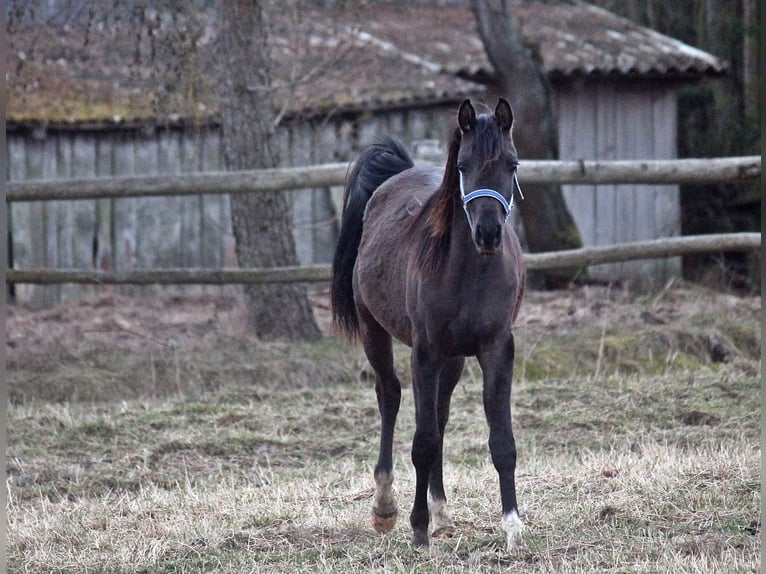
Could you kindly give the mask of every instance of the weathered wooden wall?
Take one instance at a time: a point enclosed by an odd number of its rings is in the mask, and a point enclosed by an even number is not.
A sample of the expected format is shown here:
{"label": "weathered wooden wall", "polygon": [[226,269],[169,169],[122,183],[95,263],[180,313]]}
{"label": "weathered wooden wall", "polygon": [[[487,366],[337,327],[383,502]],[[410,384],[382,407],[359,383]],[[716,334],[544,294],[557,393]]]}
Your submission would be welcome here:
{"label": "weathered wooden wall", "polygon": [[[72,269],[100,268],[121,271],[170,267],[219,268],[236,265],[227,196],[132,198],[111,200],[20,203],[9,205],[15,266]],[[220,132],[214,127],[158,129],[7,130],[8,180],[40,179],[179,173],[222,170]],[[676,89],[662,82],[655,85],[584,81],[556,87],[556,106],[558,111],[560,159],[671,159],[676,157]],[[360,147],[384,132],[396,134],[409,144],[422,140],[444,141],[454,114],[454,106],[435,107],[337,116],[331,119],[294,122],[280,132],[281,162],[285,167],[351,160]],[[585,247],[680,235],[680,211],[678,186],[622,185],[566,186],[563,193],[581,232]],[[294,232],[300,264],[329,263],[335,244],[340,188],[292,191]],[[681,273],[679,258],[665,260],[628,262],[590,267],[591,276],[607,280],[626,279],[640,286],[656,286]],[[18,285],[16,299],[40,308],[96,288],[76,285],[48,286]],[[136,287],[117,287],[124,292],[135,292]],[[521,228],[515,212],[514,226]]]}
{"label": "weathered wooden wall", "polygon": [[[200,196],[184,197],[130,198],[111,200],[21,203],[9,205],[15,268],[42,267],[69,269],[106,269],[120,271],[169,267],[194,267],[217,268],[236,266],[228,196]],[[181,129],[12,130],[7,132],[8,180],[79,178],[217,171],[222,169],[220,132],[217,128],[201,127]],[[338,116],[328,121],[306,121],[290,125],[280,132],[281,162],[285,167],[351,160],[359,148],[384,132],[394,133],[407,142],[428,139],[443,139],[451,119],[451,110],[435,107],[376,114]],[[325,263],[331,260],[337,229],[336,204],[339,190],[320,189],[292,191],[294,231],[300,264]],[[17,300],[40,308],[94,289],[75,285],[52,286],[18,285]],[[136,292],[135,287],[118,287],[123,292]]]}
{"label": "weathered wooden wall", "polygon": [[[559,160],[673,159],[677,158],[677,142],[676,87],[671,84],[589,82],[585,81],[558,88],[557,93],[557,106],[559,122]],[[581,233],[584,246],[598,246],[680,235],[680,202],[678,185],[601,185],[597,186],[565,185],[563,189],[564,196]],[[641,287],[656,287],[681,274],[680,257],[662,260],[640,261],[594,266],[589,269],[590,277],[608,280],[621,278]]]}
{"label": "weathered wooden wall", "polygon": [[[228,201],[226,197],[201,196],[55,202],[10,205],[14,260],[15,267],[93,268],[127,270],[176,265],[180,266],[221,265],[225,256],[227,239]],[[203,128],[191,134],[170,129],[147,133],[137,130],[118,130],[81,132],[49,131],[34,138],[12,133],[7,135],[9,162],[9,180],[42,178],[57,179],[220,170],[220,144],[218,134]],[[67,297],[76,295],[82,290],[74,285],[40,288],[22,287],[29,292],[17,292],[17,298],[37,306],[47,306]]]}

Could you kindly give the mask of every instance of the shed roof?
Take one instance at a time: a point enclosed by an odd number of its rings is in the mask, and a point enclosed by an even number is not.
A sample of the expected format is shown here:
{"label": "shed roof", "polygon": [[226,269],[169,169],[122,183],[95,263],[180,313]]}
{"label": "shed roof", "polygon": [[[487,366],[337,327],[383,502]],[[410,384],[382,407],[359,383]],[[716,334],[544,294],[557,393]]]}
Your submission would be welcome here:
{"label": "shed roof", "polygon": [[[403,4],[366,4],[349,9],[320,10],[299,22],[287,17],[275,20],[272,47],[275,64],[273,72],[279,106],[289,115],[427,105],[481,95],[484,81],[493,75],[468,4],[442,6]],[[9,94],[6,113],[8,123],[42,122],[63,124],[104,123],[151,120],[160,122],[209,119],[218,114],[215,16],[211,14],[194,53],[179,62],[172,51],[161,50],[163,29],[155,30],[155,43],[148,47],[129,26],[60,27],[53,31],[38,26],[14,30],[9,35],[10,48],[6,66]],[[726,64],[709,54],[581,1],[519,3],[514,9],[524,40],[537,46],[549,78],[562,80],[578,77],[610,77],[687,79],[723,73]]]}
{"label": "shed roof", "polygon": [[[535,1],[515,4],[512,13],[518,20],[522,37],[528,45],[536,46],[542,60],[543,68],[553,80],[577,77],[623,77],[635,79],[692,79],[707,75],[719,75],[725,71],[726,63],[717,57],[653,30],[638,25],[613,13],[582,1],[563,0],[558,2]],[[394,43],[406,52],[418,54],[447,72],[470,78],[486,78],[494,73],[484,50],[471,10],[467,5],[436,6],[424,5],[387,5],[364,7],[366,15],[359,19],[365,23],[362,29],[383,40]]]}
{"label": "shed roof", "polygon": [[[179,61],[163,31],[155,31],[154,44],[150,46],[145,38],[137,40],[137,31],[130,28],[64,26],[55,30],[33,27],[13,32],[6,70],[10,90],[6,116],[9,123],[44,122],[51,124],[89,124],[157,120],[164,123],[189,120],[208,120],[218,114],[218,86],[221,77],[215,37],[199,43],[195,52],[186,55]],[[363,40],[347,31],[353,16],[341,24],[343,31],[323,13],[322,20],[308,19],[297,26],[288,19],[275,22],[271,44],[273,60],[272,80],[278,107],[288,114],[328,114],[338,111],[430,104],[480,95],[486,88],[475,82],[435,70],[405,57],[398,52]]]}

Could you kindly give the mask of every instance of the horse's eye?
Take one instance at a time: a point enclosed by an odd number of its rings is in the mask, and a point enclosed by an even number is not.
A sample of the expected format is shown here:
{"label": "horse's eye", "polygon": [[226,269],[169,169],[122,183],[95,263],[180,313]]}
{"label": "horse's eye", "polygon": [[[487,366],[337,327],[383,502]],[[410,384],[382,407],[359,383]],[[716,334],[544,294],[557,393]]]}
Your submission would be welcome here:
{"label": "horse's eye", "polygon": [[457,166],[458,171],[462,173],[465,173],[466,168],[464,164],[462,163],[458,163]]}

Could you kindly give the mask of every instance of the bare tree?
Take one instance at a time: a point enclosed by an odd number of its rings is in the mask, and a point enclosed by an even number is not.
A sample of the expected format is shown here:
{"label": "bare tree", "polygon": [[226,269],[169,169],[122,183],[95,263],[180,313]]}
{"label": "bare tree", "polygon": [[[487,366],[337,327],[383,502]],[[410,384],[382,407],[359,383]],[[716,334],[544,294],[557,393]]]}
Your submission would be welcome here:
{"label": "bare tree", "polygon": [[[237,170],[277,167],[278,160],[274,134],[276,114],[271,77],[271,62],[268,39],[270,2],[251,0],[226,0],[221,3],[222,10],[220,32],[221,49],[220,60],[223,76],[223,92],[221,102],[221,115],[225,163],[228,169]],[[231,197],[232,220],[239,264],[243,267],[272,267],[298,264],[287,198],[282,192],[260,194],[239,194]],[[246,290],[251,321],[257,335],[267,339],[316,339],[320,333],[308,302],[305,287],[297,284],[249,286]]]}
{"label": "bare tree", "polygon": [[[557,136],[551,101],[551,89],[539,60],[531,49],[524,44],[514,20],[509,0],[470,0],[480,35],[489,59],[495,71],[499,92],[510,100],[519,126],[514,128],[514,139],[521,158],[540,159],[557,159]],[[527,245],[531,252],[539,252],[578,248],[582,246],[580,234],[559,187],[554,185],[525,186],[524,200],[518,203],[522,217]],[[560,269],[544,273],[545,284],[555,286],[572,279],[578,270]]]}

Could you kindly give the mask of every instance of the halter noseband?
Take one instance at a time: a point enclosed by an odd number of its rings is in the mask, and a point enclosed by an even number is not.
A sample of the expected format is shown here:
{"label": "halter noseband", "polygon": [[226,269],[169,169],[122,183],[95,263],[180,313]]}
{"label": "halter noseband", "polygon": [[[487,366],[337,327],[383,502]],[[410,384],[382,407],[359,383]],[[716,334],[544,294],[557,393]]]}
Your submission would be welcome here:
{"label": "halter noseband", "polygon": [[[489,197],[495,199],[501,203],[505,211],[504,223],[508,221],[514,204],[514,195],[512,190],[510,203],[506,200],[502,194],[494,190],[485,188],[475,190],[467,194],[465,193],[464,184],[463,173],[459,170],[459,180],[461,196],[463,207],[470,225],[471,219],[468,210],[468,206],[469,202],[480,197]],[[523,193],[520,187],[517,176],[516,171],[514,171],[513,176],[514,187],[519,191],[522,199],[524,199]]]}

